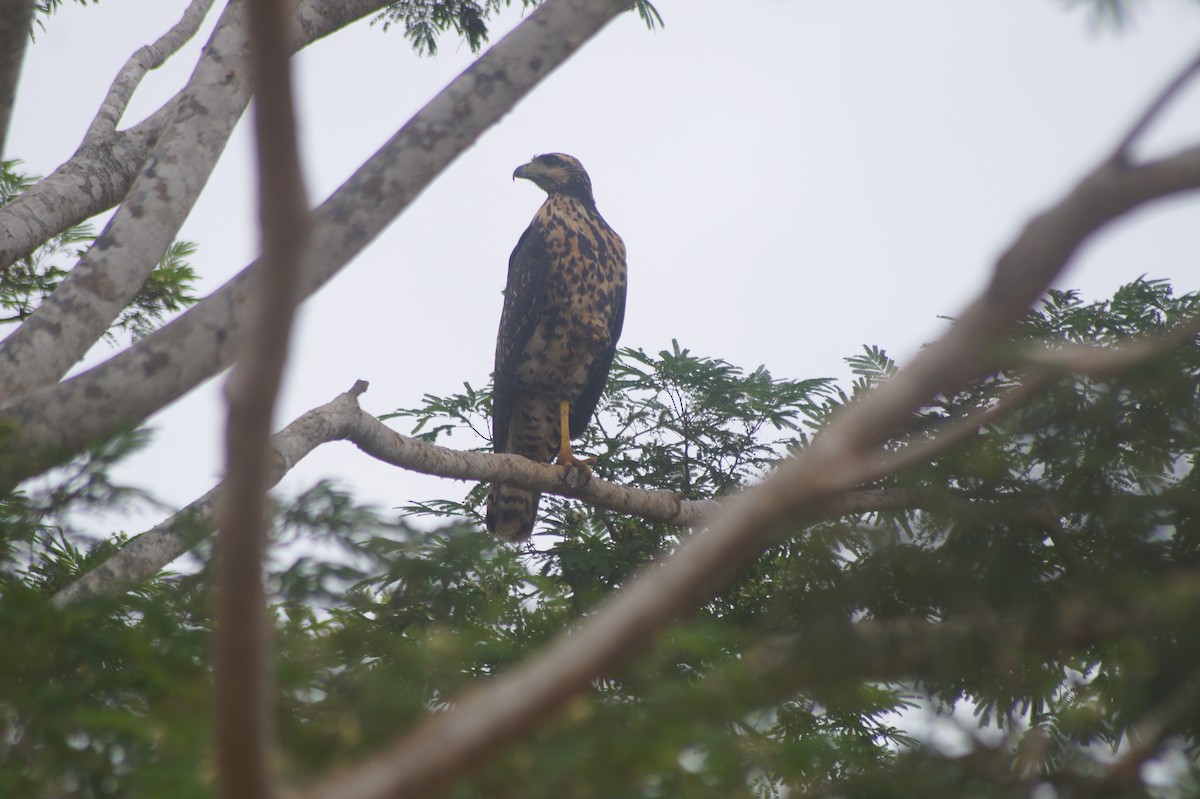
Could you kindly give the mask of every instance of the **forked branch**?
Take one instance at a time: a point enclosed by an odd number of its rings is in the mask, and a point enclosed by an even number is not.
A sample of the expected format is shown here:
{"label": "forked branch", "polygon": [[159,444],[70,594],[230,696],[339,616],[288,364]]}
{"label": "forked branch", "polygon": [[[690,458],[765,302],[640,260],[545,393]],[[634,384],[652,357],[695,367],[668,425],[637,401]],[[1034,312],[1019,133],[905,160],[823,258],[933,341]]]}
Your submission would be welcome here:
{"label": "forked branch", "polygon": [[[0,269],[33,252],[37,247],[51,237],[122,202],[152,150],[170,126],[176,108],[191,89],[191,83],[146,118],[127,130],[104,135],[93,129],[70,158],[28,190],[0,208]],[[300,27],[293,44],[297,50],[384,6],[389,0],[301,0],[295,13]],[[242,110],[249,98],[248,81],[241,44],[245,37],[244,25],[219,25],[206,45],[195,72],[201,73],[200,65],[221,58],[227,68],[219,73],[226,91],[242,96]],[[210,139],[219,135],[211,127],[205,133]]]}
{"label": "forked branch", "polygon": [[213,0],[192,0],[178,23],[154,43],[140,48],[125,64],[116,77],[84,137],[85,141],[96,141],[112,135],[125,112],[134,93],[147,73],[157,68],[186,44],[195,34],[212,5]]}

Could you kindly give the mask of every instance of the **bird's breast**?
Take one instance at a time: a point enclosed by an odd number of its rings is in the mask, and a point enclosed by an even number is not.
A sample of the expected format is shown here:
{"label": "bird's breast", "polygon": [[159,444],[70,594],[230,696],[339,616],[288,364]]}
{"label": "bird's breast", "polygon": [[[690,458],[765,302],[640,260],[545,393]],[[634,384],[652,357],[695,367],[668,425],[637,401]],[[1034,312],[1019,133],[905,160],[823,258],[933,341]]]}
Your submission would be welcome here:
{"label": "bird's breast", "polygon": [[614,320],[625,283],[624,247],[619,238],[602,220],[593,217],[575,203],[544,214],[542,220],[549,265],[540,305],[539,320],[524,348],[515,374],[519,387],[531,391],[553,391],[567,399],[577,396],[586,384],[591,363],[610,346]]}

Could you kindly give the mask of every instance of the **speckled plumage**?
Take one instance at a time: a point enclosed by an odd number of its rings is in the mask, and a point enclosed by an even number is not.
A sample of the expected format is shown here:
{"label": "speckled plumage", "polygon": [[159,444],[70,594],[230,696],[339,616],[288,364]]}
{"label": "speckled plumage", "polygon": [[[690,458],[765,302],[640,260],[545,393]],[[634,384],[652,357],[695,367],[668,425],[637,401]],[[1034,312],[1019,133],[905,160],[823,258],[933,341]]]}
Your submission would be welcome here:
{"label": "speckled plumage", "polygon": [[[589,177],[576,158],[554,152],[536,157],[513,174],[533,181],[549,194],[512,252],[496,350],[493,405],[493,447],[495,452],[519,454],[541,463],[552,462],[561,442],[560,402],[569,402],[569,438],[581,436],[593,414],[607,378],[623,323],[626,288],[625,244],[596,211]],[[508,540],[521,540],[532,534],[540,493],[496,484],[488,495],[487,528]]]}

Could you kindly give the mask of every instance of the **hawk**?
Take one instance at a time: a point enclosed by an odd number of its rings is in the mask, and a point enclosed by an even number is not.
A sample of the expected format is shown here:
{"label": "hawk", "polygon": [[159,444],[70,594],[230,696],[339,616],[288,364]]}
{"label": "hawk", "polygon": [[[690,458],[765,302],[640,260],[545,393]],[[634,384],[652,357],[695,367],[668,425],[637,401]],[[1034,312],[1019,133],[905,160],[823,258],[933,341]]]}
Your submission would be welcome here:
{"label": "hawk", "polygon": [[[495,356],[493,407],[493,451],[518,454],[540,463],[589,466],[571,452],[570,440],[581,435],[592,417],[608,375],[624,319],[626,292],[626,255],[624,243],[597,211],[588,174],[576,158],[558,152],[540,155],[515,170],[512,177],[531,180],[548,195],[511,254]],[[541,494],[529,490],[494,484],[487,499],[486,524],[489,530],[508,540],[521,540],[531,535]]]}

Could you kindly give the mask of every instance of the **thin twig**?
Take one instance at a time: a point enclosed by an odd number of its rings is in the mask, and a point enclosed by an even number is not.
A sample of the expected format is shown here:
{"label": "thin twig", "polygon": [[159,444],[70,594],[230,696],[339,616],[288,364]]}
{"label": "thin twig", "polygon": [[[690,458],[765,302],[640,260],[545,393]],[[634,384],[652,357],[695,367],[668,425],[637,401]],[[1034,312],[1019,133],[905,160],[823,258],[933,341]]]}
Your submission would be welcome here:
{"label": "thin twig", "polygon": [[907,467],[927,462],[938,453],[943,452],[976,435],[980,429],[996,422],[1004,416],[1021,407],[1048,386],[1051,381],[1050,373],[1035,372],[1027,375],[1022,382],[997,398],[993,404],[974,411],[961,418],[948,423],[926,438],[897,450],[880,455],[874,474],[869,472],[866,481],[870,482]]}
{"label": "thin twig", "polygon": [[1200,312],[1187,318],[1162,335],[1137,339],[1117,346],[1098,346],[1083,344],[1073,344],[1052,348],[1042,347],[1020,355],[1021,362],[1047,369],[1073,372],[1099,378],[1106,377],[1123,371],[1165,353],[1171,349],[1184,343],[1200,333]]}
{"label": "thin twig", "polygon": [[1150,126],[1185,86],[1200,73],[1200,53],[1197,53],[1153,99],[1146,109],[1137,119],[1117,145],[1112,157],[1115,162],[1128,165],[1132,160],[1130,151]]}
{"label": "thin twig", "polygon": [[172,55],[179,51],[196,33],[212,5],[213,0],[192,0],[179,21],[153,44],[143,46],[132,55],[117,75],[84,137],[84,146],[106,138],[114,134],[118,123],[123,116],[134,93],[146,74],[162,65]]}
{"label": "thin twig", "polygon": [[266,494],[270,458],[269,435],[299,295],[295,273],[308,236],[308,210],[297,147],[287,33],[290,11],[283,0],[250,0],[247,7],[254,92],[259,209],[263,254],[245,352],[227,383],[228,402],[226,490],[221,497],[214,651],[217,787],[221,799],[269,799],[276,794],[271,766],[272,733],[267,650],[267,607],[261,569],[267,545]]}

